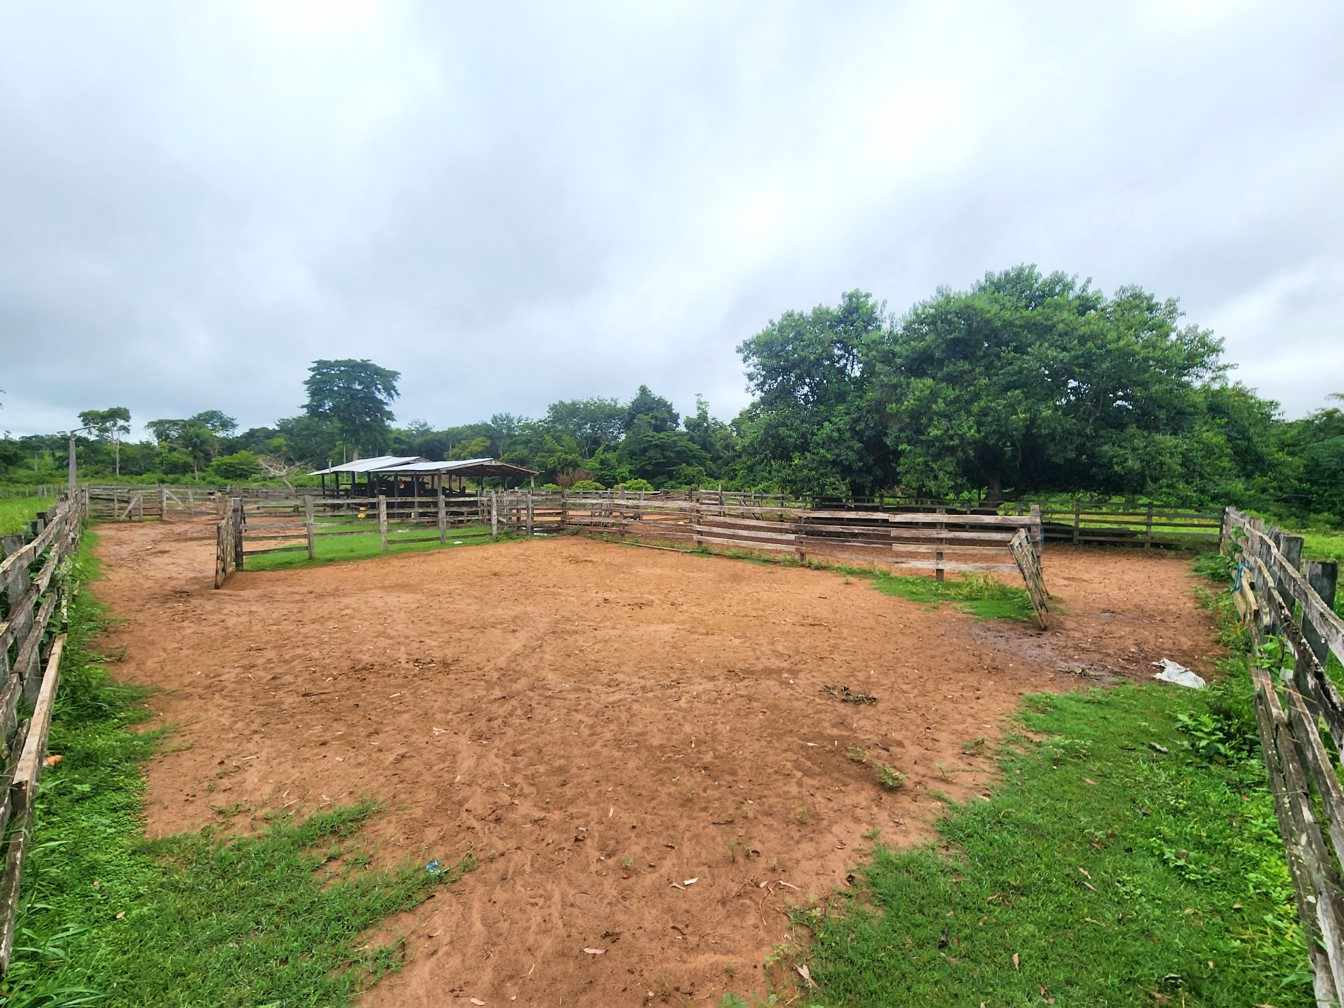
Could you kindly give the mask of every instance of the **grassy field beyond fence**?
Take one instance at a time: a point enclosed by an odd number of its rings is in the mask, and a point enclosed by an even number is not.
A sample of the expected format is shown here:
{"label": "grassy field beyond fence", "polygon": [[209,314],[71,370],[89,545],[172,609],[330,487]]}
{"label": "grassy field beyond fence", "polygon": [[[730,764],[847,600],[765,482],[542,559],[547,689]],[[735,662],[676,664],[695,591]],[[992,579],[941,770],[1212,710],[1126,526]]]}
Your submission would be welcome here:
{"label": "grassy field beyond fence", "polygon": [[13,498],[0,498],[0,536],[22,531],[38,513],[54,505],[54,498],[36,497],[17,497]]}

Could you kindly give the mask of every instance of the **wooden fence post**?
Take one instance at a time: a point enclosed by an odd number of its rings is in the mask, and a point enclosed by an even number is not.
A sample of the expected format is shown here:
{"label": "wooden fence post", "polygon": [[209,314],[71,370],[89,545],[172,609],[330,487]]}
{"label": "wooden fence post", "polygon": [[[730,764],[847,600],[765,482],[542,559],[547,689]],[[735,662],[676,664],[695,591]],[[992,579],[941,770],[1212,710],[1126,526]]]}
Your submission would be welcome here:
{"label": "wooden fence post", "polygon": [[230,513],[233,530],[234,567],[238,570],[244,569],[244,536],[245,516],[242,498],[231,498]]}
{"label": "wooden fence post", "polygon": [[559,527],[562,532],[566,526],[568,521],[567,506],[567,499],[563,487],[560,491],[560,522]]}
{"label": "wooden fence post", "polygon": [[[1333,609],[1336,597],[1338,574],[1338,563],[1333,561],[1315,561],[1308,564],[1306,575],[1309,584],[1329,609]],[[1323,668],[1328,667],[1331,652],[1328,644],[1317,630],[1313,621],[1303,616],[1302,627],[1304,636],[1311,651],[1317,658]]]}
{"label": "wooden fence post", "polygon": [[1153,532],[1153,505],[1149,503],[1146,509],[1146,520],[1145,549],[1150,549],[1152,544]]}
{"label": "wooden fence post", "polygon": [[385,495],[380,494],[377,498],[378,514],[378,522],[380,541],[380,551],[386,553],[388,548],[387,508]]}
{"label": "wooden fence post", "polygon": [[315,560],[315,535],[313,501],[311,495],[304,495],[305,517],[305,526],[308,556],[309,560]]}
{"label": "wooden fence post", "polygon": [[440,544],[446,544],[447,527],[446,504],[443,490],[440,486],[437,496],[437,524]]}
{"label": "wooden fence post", "polygon": [[[944,552],[943,547],[945,543],[944,538],[939,538],[935,553],[935,575],[936,581],[941,582],[945,580],[944,557]],[[934,528],[941,532],[946,532],[946,523],[940,521]],[[936,509],[936,513],[941,514],[945,514],[945,508],[940,506]]]}
{"label": "wooden fence post", "polygon": [[497,491],[492,490],[490,500],[490,514],[491,534],[492,540],[498,539],[498,496]]}
{"label": "wooden fence post", "polygon": [[160,521],[167,521],[167,491],[165,487],[160,484],[158,491],[160,515]]}
{"label": "wooden fence post", "polygon": [[535,516],[534,507],[534,500],[532,492],[529,490],[526,501],[526,507],[527,533],[530,538],[534,533],[534,520]]}
{"label": "wooden fence post", "polygon": [[1079,542],[1080,534],[1080,506],[1078,497],[1075,493],[1073,500],[1073,520],[1072,541],[1076,546]]}

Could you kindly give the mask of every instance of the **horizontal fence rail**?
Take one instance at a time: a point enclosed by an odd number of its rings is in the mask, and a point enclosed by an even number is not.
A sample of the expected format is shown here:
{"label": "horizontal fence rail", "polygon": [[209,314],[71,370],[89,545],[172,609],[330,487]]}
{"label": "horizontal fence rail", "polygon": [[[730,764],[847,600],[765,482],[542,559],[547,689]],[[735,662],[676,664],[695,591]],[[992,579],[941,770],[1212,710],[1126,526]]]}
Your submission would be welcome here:
{"label": "horizontal fence rail", "polygon": [[[1344,661],[1344,622],[1333,610],[1338,570],[1334,563],[1301,564],[1302,540],[1229,507],[1223,518],[1223,546],[1238,558],[1234,600],[1241,618],[1250,631],[1258,656],[1251,673],[1261,745],[1302,925],[1306,932],[1318,1003],[1338,1006],[1344,989],[1344,811],[1344,795],[1337,769],[1344,738],[1344,700],[1328,672],[1333,663]],[[1277,641],[1282,647],[1263,647]]]}
{"label": "horizontal fence rail", "polygon": [[800,561],[816,555],[861,556],[894,566],[928,568],[941,580],[946,571],[1018,571],[1027,581],[1038,618],[1044,627],[1047,609],[1039,557],[1044,538],[1039,511],[1023,515],[957,512],[864,511],[847,508],[812,510],[761,495],[715,493],[686,499],[674,496],[618,493],[544,494],[493,491],[477,496],[367,497],[315,497],[263,500],[231,499],[218,523],[215,583],[220,588],[234,570],[246,568],[249,556],[304,551],[310,560],[318,559],[324,539],[377,534],[380,552],[415,543],[482,542],[498,538],[501,533],[531,535],[575,532],[622,539],[631,538],[703,548],[723,548],[793,554]]}
{"label": "horizontal fence rail", "polygon": [[4,769],[3,791],[0,795],[0,836],[5,837],[0,882],[0,975],[7,969],[15,938],[15,920],[25,854],[31,842],[34,802],[46,755],[46,747],[65,639],[64,631],[68,602],[76,584],[69,571],[87,512],[87,499],[80,493],[74,500],[63,499],[51,510],[38,515],[26,535],[0,537],[0,610],[5,615],[0,625],[0,727],[3,731]]}

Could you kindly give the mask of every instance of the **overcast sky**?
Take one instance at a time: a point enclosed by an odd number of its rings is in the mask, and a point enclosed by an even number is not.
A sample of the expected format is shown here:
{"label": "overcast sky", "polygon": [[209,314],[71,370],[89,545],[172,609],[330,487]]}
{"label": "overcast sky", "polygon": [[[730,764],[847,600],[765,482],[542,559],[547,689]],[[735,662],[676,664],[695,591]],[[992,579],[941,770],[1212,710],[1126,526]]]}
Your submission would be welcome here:
{"label": "overcast sky", "polygon": [[0,12],[0,428],[19,434],[68,428],[81,408],[128,405],[137,423],[219,407],[250,427],[299,412],[307,363],[318,357],[368,357],[403,374],[397,418],[447,426],[505,411],[538,416],[554,398],[631,395],[642,381],[687,410],[699,391],[727,418],[748,401],[736,345],[785,310],[834,301],[848,288],[870,289],[898,313],[943,285],[958,287],[1023,260],[1093,278],[1105,291],[1130,282],[1181,300],[1190,318],[1222,335],[1239,377],[1301,416],[1344,385],[1344,4],[1136,3],[680,3],[407,5],[369,2],[5,3]]}

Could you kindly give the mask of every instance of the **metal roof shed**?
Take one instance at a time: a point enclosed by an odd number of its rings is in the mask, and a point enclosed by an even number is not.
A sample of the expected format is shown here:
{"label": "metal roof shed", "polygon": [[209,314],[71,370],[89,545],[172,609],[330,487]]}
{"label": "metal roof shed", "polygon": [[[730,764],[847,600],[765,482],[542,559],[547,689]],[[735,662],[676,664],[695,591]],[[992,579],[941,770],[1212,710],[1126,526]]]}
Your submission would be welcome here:
{"label": "metal roof shed", "polygon": [[430,462],[420,461],[394,466],[378,472],[378,477],[409,478],[416,489],[422,485],[432,488],[434,492],[445,486],[451,487],[454,479],[458,479],[458,491],[464,491],[466,478],[482,479],[491,477],[529,479],[536,475],[538,471],[490,458],[474,458],[470,459]]}
{"label": "metal roof shed", "polygon": [[318,476],[333,474],[360,474],[411,463],[422,463],[428,461],[422,457],[416,456],[378,456],[369,458],[356,460],[309,473]]}
{"label": "metal roof shed", "polygon": [[342,494],[342,474],[349,474],[350,480],[346,493],[354,497],[360,474],[365,475],[367,492],[373,493],[374,475],[394,466],[425,461],[421,456],[389,456],[385,455],[363,459],[359,459],[310,473],[320,477],[323,497],[327,496],[328,491],[327,480],[328,475],[332,476],[334,483],[334,494],[338,496]]}

